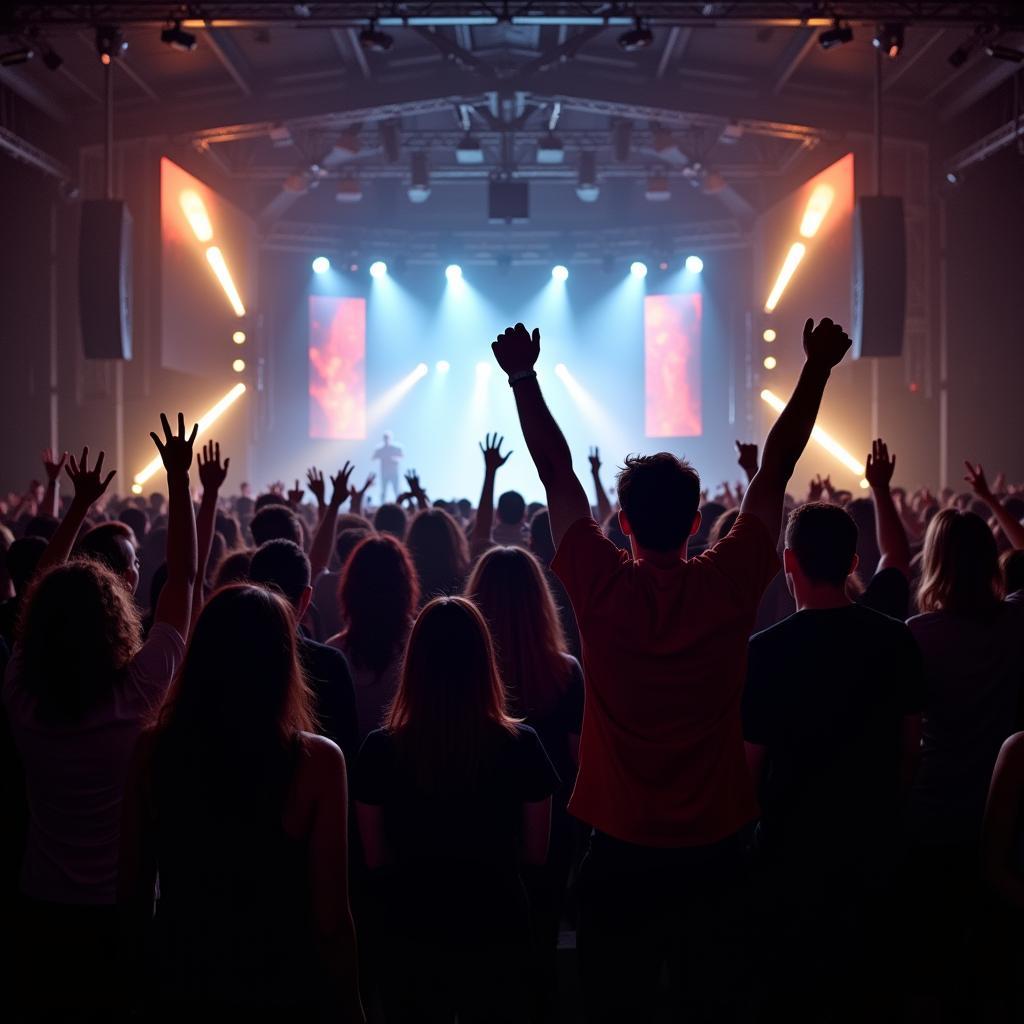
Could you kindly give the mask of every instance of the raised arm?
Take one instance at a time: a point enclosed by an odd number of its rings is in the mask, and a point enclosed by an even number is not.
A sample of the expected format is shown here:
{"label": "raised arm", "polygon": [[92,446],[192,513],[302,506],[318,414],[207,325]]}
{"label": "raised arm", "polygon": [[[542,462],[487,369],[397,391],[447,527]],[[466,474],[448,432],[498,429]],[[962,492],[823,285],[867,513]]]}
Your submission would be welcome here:
{"label": "raised arm", "polygon": [[350,512],[357,515],[362,515],[362,509],[363,501],[367,492],[376,480],[376,474],[370,473],[361,489],[351,485],[349,486],[350,508]]}
{"label": "raised arm", "polygon": [[327,503],[325,497],[325,485],[323,473],[315,467],[311,467],[307,472],[307,480],[309,489],[316,499],[317,505],[317,515],[318,523],[322,521],[327,509]]}
{"label": "raised arm", "polygon": [[68,456],[68,452],[63,452],[59,460],[55,460],[54,452],[48,448],[42,453],[42,459],[47,478],[47,484],[42,507],[40,511],[55,518],[59,518],[59,495],[60,475]]}
{"label": "raised arm", "polygon": [[985,878],[1001,897],[1018,910],[1024,910],[1024,880],[1018,867],[1017,840],[1021,809],[1024,802],[1024,733],[1017,733],[1005,741],[996,762],[991,782],[984,818],[982,844],[982,863]]}
{"label": "raised arm", "polygon": [[992,491],[987,482],[983,468],[980,464],[973,465],[968,461],[964,461],[967,473],[964,479],[971,487],[974,494],[989,506],[1006,538],[1014,549],[1024,549],[1024,527],[1005,507],[1003,503]]}
{"label": "raised arm", "polygon": [[534,367],[540,352],[540,331],[536,329],[530,334],[522,323],[507,329],[492,345],[492,349],[514,392],[521,427],[531,456],[545,489],[553,539],[557,547],[568,529],[575,521],[591,516],[590,504],[583,487],[573,471],[570,449],[557,423],[551,414],[543,397]]}
{"label": "raised arm", "polygon": [[422,510],[430,507],[429,497],[422,486],[416,470],[413,469],[404,474],[405,479],[409,488],[408,494],[415,500],[418,509]]}
{"label": "raised arm", "polygon": [[311,580],[315,581],[328,566],[334,549],[337,518],[340,507],[349,496],[349,479],[354,468],[347,460],[342,469],[331,479],[332,487],[332,496],[319,523],[310,549]]}
{"label": "raised arm", "polygon": [[504,465],[512,453],[511,450],[502,457],[500,449],[505,437],[499,437],[496,433],[486,435],[484,444],[479,445],[484,458],[485,472],[481,494],[471,538],[471,546],[474,554],[480,553],[491,543],[494,508],[494,487],[497,469]]}
{"label": "raised arm", "polygon": [[222,465],[219,442],[211,442],[205,443],[197,461],[199,477],[203,490],[197,522],[197,570],[193,588],[190,625],[194,626],[204,602],[204,589],[215,527],[219,491],[224,482],[229,468],[230,458],[226,458]]}
{"label": "raised arm", "polygon": [[757,443],[744,443],[738,440],[735,442],[738,455],[738,464],[745,474],[748,482],[752,481],[757,474],[759,466],[758,459],[759,450]]}
{"label": "raised arm", "polygon": [[596,508],[598,521],[604,524],[612,514],[612,506],[600,477],[601,462],[599,455],[599,448],[595,446],[591,451],[588,457],[597,500]]}
{"label": "raised arm", "polygon": [[881,557],[878,564],[877,571],[889,568],[897,568],[905,577],[909,577],[911,555],[909,542],[891,492],[891,484],[896,462],[895,453],[890,457],[887,446],[881,438],[872,442],[872,451],[867,458],[865,475],[871,489],[874,506],[877,538]]}
{"label": "raised arm", "polygon": [[792,397],[772,428],[765,443],[761,466],[746,492],[741,507],[743,513],[755,515],[761,519],[773,537],[777,537],[780,529],[786,487],[811,435],[826,385],[833,367],[840,362],[852,343],[841,327],[825,317],[815,328],[812,319],[806,320],[803,337],[806,360]]}
{"label": "raised arm", "polygon": [[191,619],[192,596],[198,570],[198,561],[195,516],[190,490],[189,473],[193,457],[193,446],[199,426],[194,425],[190,435],[186,437],[184,415],[178,413],[177,434],[173,434],[165,414],[160,414],[164,435],[163,442],[154,432],[150,435],[158,449],[166,471],[168,494],[167,578],[154,612],[154,622],[170,625],[183,637],[187,637]]}
{"label": "raised arm", "polygon": [[105,453],[100,451],[94,468],[90,470],[88,464],[89,450],[86,446],[82,452],[81,461],[77,463],[72,455],[69,459],[66,471],[74,486],[75,494],[67,514],[58,526],[39,562],[37,573],[66,562],[75,544],[82,525],[92,505],[103,495],[116,472],[112,470],[103,478],[102,471]]}

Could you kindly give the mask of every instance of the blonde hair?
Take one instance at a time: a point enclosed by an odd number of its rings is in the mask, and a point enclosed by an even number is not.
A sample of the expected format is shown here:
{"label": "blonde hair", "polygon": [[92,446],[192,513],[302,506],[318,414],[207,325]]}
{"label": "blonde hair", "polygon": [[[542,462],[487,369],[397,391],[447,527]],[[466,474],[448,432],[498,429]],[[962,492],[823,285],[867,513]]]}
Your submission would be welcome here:
{"label": "blonde hair", "polygon": [[973,617],[985,617],[993,614],[1003,596],[1003,587],[995,538],[986,522],[974,513],[948,508],[937,513],[928,526],[922,554],[922,573],[917,593],[917,601],[920,612],[947,611]]}

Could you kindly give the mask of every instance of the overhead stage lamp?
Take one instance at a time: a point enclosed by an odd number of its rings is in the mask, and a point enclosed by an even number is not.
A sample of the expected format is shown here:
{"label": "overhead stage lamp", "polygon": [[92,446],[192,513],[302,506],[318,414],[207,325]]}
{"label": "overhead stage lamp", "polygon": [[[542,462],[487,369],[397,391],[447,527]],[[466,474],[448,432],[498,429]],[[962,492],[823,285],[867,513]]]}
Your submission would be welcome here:
{"label": "overhead stage lamp", "polygon": [[319,274],[325,274],[330,270],[331,264],[329,258],[325,256],[318,256],[311,262],[311,267],[314,273]]}
{"label": "overhead stage lamp", "polygon": [[569,271],[567,267],[563,265],[557,265],[552,268],[551,275],[552,279],[557,282],[566,282],[569,276]]}
{"label": "overhead stage lamp", "polygon": [[873,39],[874,47],[882,51],[891,59],[896,59],[902,51],[904,46],[904,26],[899,23],[887,23],[879,27]]}
{"label": "overhead stage lamp", "polygon": [[653,33],[645,24],[643,18],[637,17],[634,27],[621,34],[618,40],[619,47],[626,52],[635,52],[650,47],[654,41]]}
{"label": "overhead stage lamp", "polygon": [[445,276],[450,283],[455,283],[462,280],[463,274],[461,266],[457,264],[450,264],[445,271]]}
{"label": "overhead stage lamp", "polygon": [[26,63],[34,57],[34,51],[29,47],[21,47],[0,54],[0,67],[6,67],[15,66]]}
{"label": "overhead stage lamp", "polygon": [[387,276],[388,270],[387,264],[383,261],[378,260],[372,263],[369,269],[370,276],[375,279],[380,279]]}
{"label": "overhead stage lamp", "polygon": [[704,268],[703,260],[699,256],[691,255],[685,259],[685,269],[692,274],[700,274]]}
{"label": "overhead stage lamp", "polygon": [[435,371],[439,374],[447,374],[450,369],[450,363],[446,360],[438,360],[435,365]]}
{"label": "overhead stage lamp", "polygon": [[484,163],[484,152],[480,140],[468,133],[457,144],[455,154],[457,163],[464,165],[479,165]]}
{"label": "overhead stage lamp", "polygon": [[630,272],[632,276],[639,278],[646,278],[648,271],[646,264],[640,261],[634,261],[630,267]]}
{"label": "overhead stage lamp", "polygon": [[837,21],[831,29],[827,29],[821,32],[818,37],[819,46],[825,51],[834,47],[852,42],[853,38],[853,29],[848,25],[842,25]]}
{"label": "overhead stage lamp", "polygon": [[116,26],[106,25],[96,27],[95,38],[95,45],[102,64],[108,65],[114,60],[120,57],[128,48],[128,43],[124,38],[120,28]]}
{"label": "overhead stage lamp", "polygon": [[388,52],[394,44],[394,38],[390,35],[377,29],[375,20],[371,20],[370,25],[359,33],[359,43],[363,49],[370,52]]}
{"label": "overhead stage lamp", "polygon": [[182,29],[180,20],[176,20],[171,27],[163,29],[160,36],[161,42],[173,49],[182,52],[191,52],[195,50],[197,42],[196,36]]}

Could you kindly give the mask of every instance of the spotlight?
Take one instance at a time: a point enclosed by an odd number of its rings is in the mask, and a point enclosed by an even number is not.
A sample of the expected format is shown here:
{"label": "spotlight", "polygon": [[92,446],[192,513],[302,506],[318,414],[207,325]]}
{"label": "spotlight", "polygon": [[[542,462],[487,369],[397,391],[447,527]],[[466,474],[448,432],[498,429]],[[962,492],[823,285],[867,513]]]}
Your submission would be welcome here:
{"label": "spotlight", "polygon": [[864,490],[869,489],[870,485],[867,479],[861,479],[859,482],[860,489]]}
{"label": "spotlight", "polygon": [[244,331],[238,330],[233,333],[232,338],[233,343],[237,345],[241,345],[245,344],[247,337]]}
{"label": "spotlight", "polygon": [[569,276],[568,268],[563,265],[557,265],[552,268],[551,275],[552,279],[557,282],[565,282]]}
{"label": "spotlight", "polygon": [[476,374],[477,378],[486,378],[490,376],[492,372],[492,363],[485,361],[479,361],[476,365]]}
{"label": "spotlight", "polygon": [[549,165],[563,164],[565,156],[564,147],[559,137],[549,132],[538,141],[536,152],[536,159],[538,164]]}
{"label": "spotlight", "polygon": [[245,361],[240,358],[236,358],[232,363],[232,369],[237,373],[244,372],[246,365]]}
{"label": "spotlight", "polygon": [[427,162],[427,154],[423,151],[417,151],[411,154],[411,178],[407,193],[410,203],[419,204],[426,202],[431,193],[429,173]]}
{"label": "spotlight", "polygon": [[102,64],[108,65],[123,54],[127,50],[128,44],[118,26],[102,25],[96,28],[95,45]]}
{"label": "spotlight", "polygon": [[415,369],[415,374],[417,378],[425,376],[429,371],[428,365],[424,362],[420,362]]}
{"label": "spotlight", "polygon": [[131,485],[131,492],[136,495],[141,495],[143,492],[143,488],[142,484],[136,482]]}
{"label": "spotlight", "polygon": [[640,261],[634,261],[630,267],[630,272],[632,276],[639,278],[646,278],[648,271],[646,264]]}
{"label": "spotlight", "polygon": [[196,47],[197,40],[195,35],[182,29],[180,20],[176,20],[172,27],[166,28],[161,32],[161,42],[173,49],[182,52],[192,52]]}
{"label": "spotlight", "polygon": [[963,173],[953,169],[951,169],[945,173],[945,178],[947,183],[954,186],[963,182]]}
{"label": "spotlight", "polygon": [[588,151],[580,154],[580,158],[576,193],[581,202],[593,203],[599,198],[600,190],[598,183],[596,163],[596,155],[592,152]]}
{"label": "spotlight", "polygon": [[1013,63],[1021,63],[1024,59],[1024,51],[1002,45],[995,43],[990,43],[985,46],[985,51],[988,56]]}
{"label": "spotlight", "polygon": [[385,277],[388,272],[387,264],[383,261],[378,260],[372,263],[369,269],[370,276],[373,278],[378,279]]}
{"label": "spotlight", "polygon": [[764,311],[770,313],[774,311],[786,287],[806,253],[806,245],[800,242],[791,244],[778,275],[766,301]]}
{"label": "spotlight", "polygon": [[897,23],[890,23],[879,26],[873,39],[873,45],[887,54],[890,59],[896,59],[902,51],[904,46],[904,25]]}
{"label": "spotlight", "polygon": [[554,372],[557,377],[564,380],[569,373],[565,364],[560,362],[555,365]]}
{"label": "spotlight", "polygon": [[311,266],[314,273],[321,274],[327,273],[330,269],[331,265],[329,258],[325,256],[317,256],[312,262]]}
{"label": "spotlight", "polygon": [[447,374],[450,369],[450,363],[446,360],[439,360],[435,365],[435,371],[439,374]]}
{"label": "spotlight", "polygon": [[828,184],[819,184],[812,193],[809,199],[802,218],[799,231],[803,238],[812,238],[817,233],[834,200],[835,190]]}
{"label": "spotlight", "polygon": [[5,67],[14,66],[26,63],[34,57],[34,51],[30,48],[26,47],[22,47],[17,49],[0,54],[0,67]]}
{"label": "spotlight", "polygon": [[393,37],[388,34],[377,29],[375,20],[371,20],[370,25],[359,33],[359,41],[362,48],[367,51],[383,53],[389,51],[394,43]]}
{"label": "spotlight", "polygon": [[853,39],[853,29],[848,25],[842,25],[837,21],[831,29],[824,30],[819,34],[818,39],[819,46],[825,51],[839,45],[850,43]]}
{"label": "spotlight", "polygon": [[649,47],[653,44],[654,38],[652,31],[645,25],[642,18],[637,17],[634,27],[621,34],[618,40],[619,47],[626,52],[635,52]]}
{"label": "spotlight", "polygon": [[351,178],[346,178],[339,180],[335,198],[340,203],[352,204],[360,202],[363,197],[361,186],[358,180]]}
{"label": "spotlight", "polygon": [[700,274],[704,268],[703,260],[699,256],[691,255],[685,259],[685,269],[692,274]]}
{"label": "spotlight", "polygon": [[213,229],[204,203],[199,193],[190,188],[181,192],[179,196],[179,205],[197,240],[201,242],[207,242],[213,239]]}
{"label": "spotlight", "polygon": [[49,46],[45,46],[42,57],[44,65],[51,71],[58,71],[64,62],[60,55]]}
{"label": "spotlight", "polygon": [[659,270],[663,271],[667,271],[669,268],[669,264],[667,260],[663,260],[659,262]]}
{"label": "spotlight", "polygon": [[446,267],[445,275],[449,283],[455,283],[462,280],[463,274],[461,266],[456,264],[452,264]]}
{"label": "spotlight", "polygon": [[764,358],[763,363],[763,367],[767,370],[774,370],[777,365],[777,359],[773,356],[769,355]]}
{"label": "spotlight", "polygon": [[762,337],[764,342],[771,343],[775,341],[777,337],[777,333],[773,328],[768,328],[763,331]]}
{"label": "spotlight", "polygon": [[484,154],[480,140],[468,133],[458,143],[455,154],[457,163],[464,165],[479,165],[484,163]]}

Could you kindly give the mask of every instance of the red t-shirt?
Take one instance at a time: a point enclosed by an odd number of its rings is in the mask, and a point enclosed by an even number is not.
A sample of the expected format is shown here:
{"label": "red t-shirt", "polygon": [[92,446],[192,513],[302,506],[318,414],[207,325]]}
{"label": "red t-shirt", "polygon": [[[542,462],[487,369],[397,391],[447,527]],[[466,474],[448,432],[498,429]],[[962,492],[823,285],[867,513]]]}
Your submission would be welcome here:
{"label": "red t-shirt", "polygon": [[762,522],[752,515],[739,515],[730,533],[709,551],[666,568],[633,559],[610,542],[592,518],[578,519],[563,537],[552,566],[571,598],[582,637],[586,692],[578,777],[569,809],[577,817],[615,838],[641,845],[665,847],[713,844],[757,817],[758,809],[744,754],[740,704],[746,669],[747,644],[761,596],[780,567],[774,540]]}

